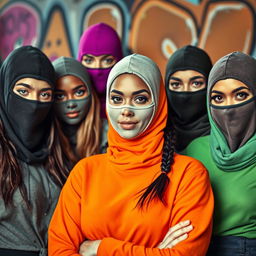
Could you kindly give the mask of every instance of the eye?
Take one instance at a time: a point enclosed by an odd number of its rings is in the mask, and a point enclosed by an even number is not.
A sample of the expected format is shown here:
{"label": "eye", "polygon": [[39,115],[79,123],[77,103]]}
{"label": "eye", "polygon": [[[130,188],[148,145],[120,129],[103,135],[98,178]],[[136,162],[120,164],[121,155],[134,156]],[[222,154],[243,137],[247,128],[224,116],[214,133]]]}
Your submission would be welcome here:
{"label": "eye", "polygon": [[148,102],[149,101],[148,97],[140,95],[141,96],[137,96],[134,100],[136,104],[144,104]]}
{"label": "eye", "polygon": [[211,102],[214,101],[214,103],[219,104],[223,102],[224,100],[222,95],[213,95],[211,98]]}
{"label": "eye", "polygon": [[197,81],[193,81],[192,85],[194,88],[198,88],[202,87],[205,83],[204,81],[199,81],[195,80]]}
{"label": "eye", "polygon": [[104,58],[104,62],[109,65],[113,63],[115,60],[113,57],[109,57],[105,59]]}
{"label": "eye", "polygon": [[82,61],[87,64],[90,65],[88,64],[92,64],[93,60],[93,58],[92,57],[84,56]]}
{"label": "eye", "polygon": [[175,90],[180,88],[181,86],[180,82],[170,82],[169,85],[171,88]]}
{"label": "eye", "polygon": [[48,91],[46,92],[41,92],[40,94],[40,98],[45,101],[47,100],[51,100],[52,98],[52,92]]}
{"label": "eye", "polygon": [[239,92],[235,95],[236,99],[236,100],[241,101],[246,100],[248,98],[249,94],[246,92]]}
{"label": "eye", "polygon": [[80,97],[84,95],[86,90],[82,89],[78,89],[80,90],[75,91],[75,96]]}
{"label": "eye", "polygon": [[113,102],[115,104],[121,104],[123,101],[122,97],[114,95],[112,96],[111,97],[111,102]]}
{"label": "eye", "polygon": [[56,101],[63,101],[65,96],[66,95],[62,94],[57,93],[59,94],[56,93],[54,97]]}
{"label": "eye", "polygon": [[28,90],[24,89],[17,89],[16,91],[22,96],[27,96],[29,94]]}

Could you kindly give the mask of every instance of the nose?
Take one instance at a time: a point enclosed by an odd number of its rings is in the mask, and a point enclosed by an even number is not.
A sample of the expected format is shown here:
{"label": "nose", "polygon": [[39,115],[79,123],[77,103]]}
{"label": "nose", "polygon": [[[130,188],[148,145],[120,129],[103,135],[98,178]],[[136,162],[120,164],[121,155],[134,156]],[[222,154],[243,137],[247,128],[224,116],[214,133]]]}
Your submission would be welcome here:
{"label": "nose", "polygon": [[69,101],[71,102],[68,102],[67,107],[69,109],[73,109],[77,107],[77,103],[73,101]]}
{"label": "nose", "polygon": [[134,113],[131,109],[127,108],[123,108],[121,113],[122,115],[123,116],[130,117],[134,116]]}

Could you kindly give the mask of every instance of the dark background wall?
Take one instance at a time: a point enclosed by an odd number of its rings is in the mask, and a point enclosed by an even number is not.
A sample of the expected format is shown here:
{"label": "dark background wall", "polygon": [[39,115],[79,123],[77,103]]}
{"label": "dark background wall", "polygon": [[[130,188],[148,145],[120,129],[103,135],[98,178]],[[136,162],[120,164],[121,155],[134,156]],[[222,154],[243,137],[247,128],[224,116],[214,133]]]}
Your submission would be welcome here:
{"label": "dark background wall", "polygon": [[206,50],[214,62],[220,57],[232,51],[238,50],[256,56],[256,13],[256,0],[233,1],[199,0],[116,0],[107,1],[93,0],[28,0],[24,1],[12,0],[0,0],[0,56],[2,60],[16,47],[29,44],[40,47],[52,60],[60,56],[72,56],[76,57],[79,39],[82,33],[89,25],[100,22],[105,22],[115,28],[122,40],[124,53],[137,52],[149,56],[157,62],[164,74],[165,65],[167,60],[176,49],[187,44],[196,45]]}

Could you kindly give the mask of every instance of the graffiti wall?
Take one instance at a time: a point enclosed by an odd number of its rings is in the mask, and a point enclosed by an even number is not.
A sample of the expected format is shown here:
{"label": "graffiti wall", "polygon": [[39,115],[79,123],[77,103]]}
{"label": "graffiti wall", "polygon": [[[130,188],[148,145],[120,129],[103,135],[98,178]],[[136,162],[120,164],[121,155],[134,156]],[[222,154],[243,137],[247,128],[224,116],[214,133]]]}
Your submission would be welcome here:
{"label": "graffiti wall", "polygon": [[214,62],[220,57],[234,50],[242,51],[256,57],[256,0],[247,0],[237,1],[229,0],[225,1],[211,0],[115,0],[108,1],[90,0],[0,0],[0,59],[3,59],[14,49],[20,46],[29,44],[39,47],[53,60],[60,56],[72,56],[76,57],[79,39],[82,33],[88,26],[100,22],[104,22],[115,28],[122,40],[124,53],[138,52],[154,59],[160,67],[163,74],[167,60],[176,49],[187,44],[196,45],[206,50]]}

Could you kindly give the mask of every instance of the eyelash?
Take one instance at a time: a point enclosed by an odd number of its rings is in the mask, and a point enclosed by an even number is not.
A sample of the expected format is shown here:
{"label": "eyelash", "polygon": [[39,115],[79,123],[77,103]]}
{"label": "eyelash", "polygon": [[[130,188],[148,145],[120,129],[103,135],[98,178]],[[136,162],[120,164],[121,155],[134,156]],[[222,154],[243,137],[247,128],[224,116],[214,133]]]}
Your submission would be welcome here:
{"label": "eyelash", "polygon": [[148,102],[149,99],[145,96],[139,96],[134,99],[135,101],[138,100],[139,100],[138,104],[143,104],[147,102]]}
{"label": "eyelash", "polygon": [[[239,92],[235,94],[235,98],[238,100],[244,100],[250,95],[246,92]],[[211,96],[211,100],[215,100],[213,101],[218,102],[224,101],[223,100],[224,97],[221,95],[216,94],[216,95]],[[238,98],[238,96],[242,96],[244,98],[240,99]],[[220,99],[218,101],[218,97],[222,99]]]}
{"label": "eyelash", "polygon": [[79,97],[83,96],[85,94],[85,90],[80,89],[80,90],[75,91],[75,95]]}
{"label": "eyelash", "polygon": [[180,86],[180,83],[178,82],[172,82],[171,85],[172,87],[176,87]]}
{"label": "eyelash", "polygon": [[112,100],[114,104],[120,104],[122,100],[122,98],[118,96],[111,96],[111,102]]}
{"label": "eyelash", "polygon": [[24,94],[28,93],[28,91],[24,89],[19,89],[16,91],[22,95],[26,95]]}
{"label": "eyelash", "polygon": [[193,81],[193,84],[196,84],[194,85],[199,87],[203,85],[205,83],[202,81]]}
{"label": "eyelash", "polygon": [[[144,104],[149,101],[148,97],[140,95],[141,96],[137,96],[132,100],[137,104]],[[123,102],[123,98],[119,96],[111,96],[111,101],[115,104],[121,104]]]}

